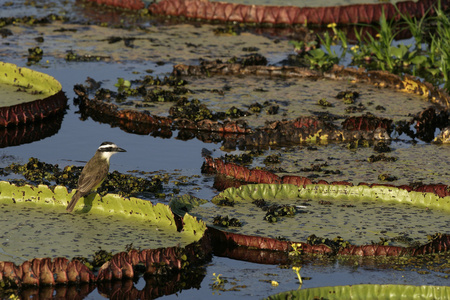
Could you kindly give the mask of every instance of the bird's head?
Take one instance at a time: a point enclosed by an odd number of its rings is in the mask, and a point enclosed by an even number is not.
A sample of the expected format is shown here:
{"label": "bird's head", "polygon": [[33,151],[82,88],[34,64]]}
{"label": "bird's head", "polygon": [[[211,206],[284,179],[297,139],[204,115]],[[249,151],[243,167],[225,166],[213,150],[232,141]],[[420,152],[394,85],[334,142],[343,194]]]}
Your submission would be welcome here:
{"label": "bird's head", "polygon": [[119,147],[115,144],[111,142],[103,142],[99,147],[97,150],[98,153],[102,155],[101,156],[109,161],[109,159],[112,155],[117,153],[120,152],[126,152],[126,150]]}

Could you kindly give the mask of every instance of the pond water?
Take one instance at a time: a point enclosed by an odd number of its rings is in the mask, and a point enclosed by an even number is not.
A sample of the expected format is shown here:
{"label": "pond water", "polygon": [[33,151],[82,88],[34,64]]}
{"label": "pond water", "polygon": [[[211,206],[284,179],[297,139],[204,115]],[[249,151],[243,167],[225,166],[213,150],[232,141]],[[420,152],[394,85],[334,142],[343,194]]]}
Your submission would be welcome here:
{"label": "pond water", "polygon": [[[180,194],[189,194],[209,200],[218,193],[213,187],[214,177],[200,173],[200,168],[203,162],[202,149],[207,148],[216,156],[224,155],[220,144],[202,142],[196,139],[186,140],[177,139],[177,132],[170,138],[163,138],[150,135],[140,135],[124,132],[120,128],[97,122],[90,119],[82,120],[73,100],[76,96],[73,90],[74,85],[82,83],[89,77],[102,82],[111,89],[120,77],[130,80],[141,78],[151,68],[153,76],[163,76],[169,73],[175,63],[197,62],[204,54],[210,58],[222,58],[227,59],[234,55],[242,55],[242,45],[214,50],[210,47],[202,48],[199,43],[195,48],[185,47],[188,41],[176,42],[184,32],[191,37],[197,35],[198,30],[193,25],[149,26],[152,30],[169,32],[169,36],[159,37],[160,43],[148,52],[120,47],[111,60],[96,62],[68,62],[64,60],[65,51],[76,48],[99,55],[104,55],[103,50],[81,38],[64,37],[61,44],[57,43],[56,36],[48,37],[49,43],[38,44],[35,39],[43,34],[51,34],[43,27],[31,27],[21,24],[8,26],[16,35],[0,39],[0,60],[26,67],[27,48],[40,45],[44,50],[44,57],[40,63],[29,68],[52,75],[61,83],[68,99],[69,107],[57,133],[39,141],[0,149],[0,168],[13,162],[24,163],[31,157],[63,167],[67,165],[85,165],[102,141],[112,141],[128,151],[112,157],[110,171],[117,170],[125,173],[131,171],[150,172],[149,176],[169,173],[172,181],[166,192],[169,196],[171,188],[178,188]],[[236,298],[259,299],[275,293],[298,288],[297,278],[291,268],[234,260],[224,257],[215,256],[204,268],[205,277],[198,287],[161,297],[165,299],[202,299],[210,297],[224,299]],[[399,258],[390,262],[392,266],[399,265],[403,268],[394,268],[362,258],[324,260],[315,257],[305,261],[301,273],[305,280],[302,288],[336,285],[344,285],[364,283],[430,285],[449,285],[448,267],[434,270],[424,262],[406,264]],[[97,15],[95,10],[84,15],[76,13],[83,11],[83,6],[74,6],[74,1],[60,2],[37,1],[35,6],[26,5],[24,1],[17,1],[10,7],[5,7],[0,16],[46,15],[50,12],[59,13],[64,12],[69,16],[82,19]],[[246,34],[242,39],[251,44],[255,42],[273,64],[294,51],[287,41],[274,44],[274,38]],[[219,274],[228,281],[221,291],[215,290],[212,285],[215,279],[212,273]],[[103,294],[94,289],[85,299],[105,299]],[[168,196],[149,198],[152,202],[158,201],[166,203],[170,200]],[[134,286],[139,290],[145,288],[145,281],[141,278]],[[173,181],[179,181],[188,177],[187,183],[174,185]],[[214,25],[203,26],[206,35]],[[272,279],[279,283],[278,287],[271,286]],[[101,28],[95,27],[94,34],[100,34]],[[127,34],[123,30],[118,29],[117,35]],[[171,48],[170,38],[174,40],[175,48]],[[92,248],[97,251],[98,245],[92,244]],[[85,23],[86,31],[92,25]],[[127,52],[133,57],[126,60]],[[215,35],[211,34],[207,37],[213,39]],[[440,166],[429,166],[438,170]],[[118,20],[127,16],[119,15]],[[96,36],[100,40],[105,36]],[[130,30],[129,35],[136,35]],[[270,149],[264,153],[271,154]],[[170,30],[179,32],[175,34]]]}

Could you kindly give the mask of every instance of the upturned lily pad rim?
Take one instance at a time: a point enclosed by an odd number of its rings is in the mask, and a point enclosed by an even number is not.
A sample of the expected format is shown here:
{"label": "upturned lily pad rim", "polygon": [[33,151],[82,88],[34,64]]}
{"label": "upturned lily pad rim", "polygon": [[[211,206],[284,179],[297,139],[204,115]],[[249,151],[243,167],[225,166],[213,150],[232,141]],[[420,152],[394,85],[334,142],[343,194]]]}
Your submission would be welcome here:
{"label": "upturned lily pad rim", "polygon": [[47,74],[43,73],[27,68],[23,67],[19,67],[13,63],[0,62],[0,81],[2,83],[16,86],[21,87],[27,87],[31,89],[30,92],[42,93],[47,96],[50,96],[55,94],[62,90],[61,84],[53,77]]}
{"label": "upturned lily pad rim", "polygon": [[57,80],[50,75],[15,65],[10,63],[0,62],[0,83],[8,85],[16,86],[26,91],[27,94],[34,94],[38,95],[35,100],[22,102],[12,105],[0,107],[0,126],[6,127],[12,125],[16,125],[41,120],[50,116],[63,112],[67,105],[67,99],[65,95],[62,91],[62,86]]}
{"label": "upturned lily pad rim", "polygon": [[349,299],[409,299],[445,299],[449,297],[450,293],[450,287],[446,286],[435,286],[423,285],[419,286],[409,285],[377,284],[360,284],[358,285],[334,286],[311,288],[284,292],[267,297],[266,300],[289,299]]}
{"label": "upturned lily pad rim", "polygon": [[[164,0],[151,3],[147,6],[149,11],[155,15],[185,17],[200,20],[227,22],[234,22],[264,24],[317,24],[321,25],[332,23],[350,24],[355,23],[372,23],[378,21],[382,10],[386,11],[388,19],[394,19],[399,16],[391,3],[354,3],[323,6],[292,5],[264,5],[256,3],[240,4],[242,1],[229,2],[223,1],[183,0]],[[432,0],[408,1],[399,1],[395,3],[403,14],[419,17],[425,14],[428,8],[436,2]],[[144,8],[149,1],[133,0],[124,0],[120,1],[110,0],[87,0],[102,5],[108,5],[127,9],[136,10]],[[445,6],[447,2],[443,0],[441,5]]]}
{"label": "upturned lily pad rim", "polygon": [[433,193],[409,191],[400,188],[385,186],[374,186],[370,187],[365,185],[352,186],[344,185],[339,185],[311,184],[300,187],[292,184],[249,184],[236,188],[232,187],[227,189],[212,199],[213,203],[226,198],[238,202],[244,199],[250,199],[254,200],[261,199],[273,200],[278,197],[289,198],[330,199],[358,199],[362,200],[367,199],[377,200],[388,202],[406,203],[431,209],[440,209],[450,213],[450,196],[444,197],[440,197]]}

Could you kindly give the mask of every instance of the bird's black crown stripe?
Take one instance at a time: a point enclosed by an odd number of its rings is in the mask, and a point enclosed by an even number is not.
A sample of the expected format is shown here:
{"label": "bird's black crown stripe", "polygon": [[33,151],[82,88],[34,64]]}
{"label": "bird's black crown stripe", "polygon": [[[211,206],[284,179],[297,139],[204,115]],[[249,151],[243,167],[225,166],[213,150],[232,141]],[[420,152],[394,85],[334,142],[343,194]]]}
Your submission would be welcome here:
{"label": "bird's black crown stripe", "polygon": [[108,141],[104,142],[99,146],[112,145],[116,146],[115,145],[115,144],[111,142],[106,142]]}
{"label": "bird's black crown stripe", "polygon": [[101,147],[103,148],[99,148],[98,151],[103,152],[120,152],[118,147]]}

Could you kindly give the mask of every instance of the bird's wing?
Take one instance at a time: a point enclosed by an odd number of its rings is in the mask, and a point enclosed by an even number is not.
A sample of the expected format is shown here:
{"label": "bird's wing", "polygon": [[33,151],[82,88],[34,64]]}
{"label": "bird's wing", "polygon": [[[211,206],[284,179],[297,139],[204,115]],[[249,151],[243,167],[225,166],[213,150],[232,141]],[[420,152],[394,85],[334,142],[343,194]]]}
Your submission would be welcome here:
{"label": "bird's wing", "polygon": [[79,178],[77,189],[83,196],[91,192],[91,191],[99,186],[107,175],[108,173],[108,166],[105,167],[97,170],[94,170],[88,167],[83,169],[81,174]]}

